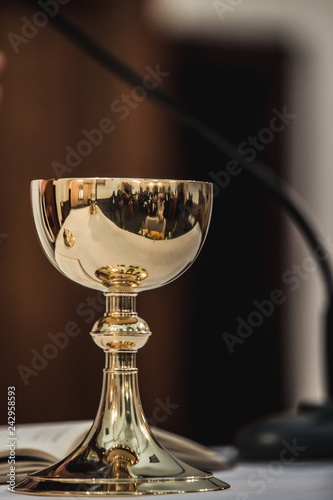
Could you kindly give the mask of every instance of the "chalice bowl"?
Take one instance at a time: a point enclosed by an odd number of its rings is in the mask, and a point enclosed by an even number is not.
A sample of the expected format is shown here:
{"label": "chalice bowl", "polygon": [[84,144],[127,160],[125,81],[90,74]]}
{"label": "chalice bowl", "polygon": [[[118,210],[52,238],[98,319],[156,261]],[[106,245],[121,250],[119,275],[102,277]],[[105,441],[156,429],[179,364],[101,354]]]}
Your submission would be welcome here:
{"label": "chalice bowl", "polygon": [[17,493],[61,496],[106,495],[139,495],[222,490],[230,486],[209,473],[193,468],[170,454],[155,438],[143,413],[138,388],[136,360],[136,353],[147,341],[151,333],[147,323],[137,315],[135,302],[138,292],[153,289],[171,282],[179,276],[193,263],[206,237],[212,211],[212,185],[207,182],[126,178],[69,178],[65,179],[33,180],[31,189],[33,213],[37,232],[42,246],[51,263],[63,274],[74,281],[90,288],[103,291],[106,298],[106,313],[94,324],[91,335],[95,343],[105,351],[106,359],[100,404],[97,415],[86,437],[66,458],[43,470],[30,474],[14,487]]}

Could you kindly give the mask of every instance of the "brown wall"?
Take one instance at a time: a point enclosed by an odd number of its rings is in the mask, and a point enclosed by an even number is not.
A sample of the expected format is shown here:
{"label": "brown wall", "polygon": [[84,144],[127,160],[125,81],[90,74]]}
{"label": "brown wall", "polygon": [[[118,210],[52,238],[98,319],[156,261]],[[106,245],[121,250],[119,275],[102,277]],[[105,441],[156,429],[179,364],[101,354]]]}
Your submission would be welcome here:
{"label": "brown wall", "polygon": [[[123,120],[109,108],[121,94],[130,92],[131,88],[106,71],[48,25],[41,28],[15,51],[8,37],[9,32],[21,36],[25,18],[32,20],[35,13],[15,2],[4,1],[0,6],[0,41],[8,60],[4,83],[4,101],[0,113],[1,215],[0,233],[7,236],[1,238],[1,369],[2,397],[4,401],[7,386],[16,385],[17,423],[88,418],[94,417],[99,398],[103,353],[91,342],[89,328],[103,312],[100,303],[94,302],[97,293],[68,281],[53,268],[40,249],[32,220],[29,196],[29,184],[32,179],[54,177],[61,169],[70,147],[74,149],[83,138],[82,131],[96,129],[104,118],[110,118],[115,126],[113,133],[105,134],[102,142],[77,166],[62,172],[61,177],[118,176],[163,177],[182,177],[181,155],[177,151],[177,126],[165,112],[147,100],[139,103]],[[143,294],[138,301],[139,314],[148,321],[154,335],[139,356],[141,391],[146,415],[152,419],[158,402],[168,399],[180,407],[162,423],[164,427],[187,433],[191,427],[186,400],[190,376],[185,363],[189,333],[184,327],[189,310],[187,296],[190,279],[185,277],[163,289]],[[148,65],[154,69],[158,64],[172,75],[176,62],[161,41],[142,22],[140,2],[132,0],[124,2],[70,2],[63,10],[66,15],[89,32],[144,75]],[[77,325],[74,330],[81,333],[70,338],[67,346],[46,362],[39,360],[38,371],[26,373],[26,386],[17,366],[32,368],[32,361],[52,340],[49,334],[63,332],[71,321]],[[172,90],[172,84],[166,80],[162,87]]]}
{"label": "brown wall", "polygon": [[[4,83],[5,96],[0,116],[1,206],[0,238],[1,286],[1,378],[3,399],[8,385],[17,386],[17,421],[24,422],[93,418],[99,401],[103,353],[91,342],[89,329],[104,310],[96,293],[69,281],[53,268],[41,251],[32,220],[29,193],[30,179],[55,177],[128,176],[214,180],[217,188],[210,231],[200,256],[188,272],[175,282],[161,289],[140,294],[137,311],[148,323],[153,332],[148,344],[139,354],[140,384],[144,408],[148,418],[163,427],[208,443],[229,443],[242,424],[281,409],[280,362],[280,309],[231,353],[224,339],[224,332],[236,333],[237,317],[247,318],[253,307],[253,300],[265,300],[280,283],[281,272],[279,257],[282,246],[279,207],[256,182],[244,173],[233,177],[225,190],[219,182],[229,158],[174,120],[166,111],[147,99],[120,109],[118,99],[125,99],[132,89],[88,57],[49,25],[39,29],[15,52],[8,37],[8,33],[21,34],[23,26],[37,14],[18,3],[7,0],[0,3],[0,41],[9,58]],[[281,48],[246,48],[193,40],[167,41],[147,25],[142,14],[143,0],[70,1],[62,9],[65,14],[143,75],[158,67],[166,74],[160,86],[237,145],[269,124],[273,108],[282,109],[285,102],[282,92],[285,57]],[[19,364],[31,369],[33,360],[52,343],[52,336],[72,328],[73,335],[67,346],[42,365],[24,381],[18,370]],[[277,136],[257,156],[278,172],[282,170],[284,141],[288,141],[288,131]],[[82,158],[73,153],[89,131],[106,126],[103,141]],[[174,405],[170,415],[163,414],[160,405],[167,401]]]}

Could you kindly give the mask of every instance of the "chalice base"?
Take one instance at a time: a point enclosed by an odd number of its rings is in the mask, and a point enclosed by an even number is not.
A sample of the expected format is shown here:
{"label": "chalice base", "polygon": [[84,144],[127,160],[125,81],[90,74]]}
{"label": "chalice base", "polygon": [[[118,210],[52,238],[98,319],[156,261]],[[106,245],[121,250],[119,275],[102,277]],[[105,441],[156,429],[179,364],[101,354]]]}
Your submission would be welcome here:
{"label": "chalice base", "polygon": [[157,440],[151,430],[143,413],[138,392],[137,369],[135,363],[135,354],[123,352],[107,353],[101,400],[96,418],[87,436],[77,448],[61,461],[43,470],[30,474],[14,487],[14,492],[23,494],[61,496],[79,496],[140,495],[214,491],[229,488],[228,484],[215,478],[211,473],[202,471],[188,465],[171,455]]}
{"label": "chalice base", "polygon": [[[118,464],[111,472],[106,466],[107,470],[98,472],[89,470],[83,472],[87,465],[86,460],[86,451],[82,451],[81,456],[75,452],[64,460],[42,471],[30,474],[22,481],[15,486],[15,493],[49,496],[94,496],[147,495],[204,492],[228,489],[228,484],[214,477],[211,473],[201,471],[185,464],[161,449],[166,456],[166,467],[161,459],[159,464],[154,463],[145,468],[144,474],[136,477],[127,477],[132,474],[128,472],[126,464],[120,472]],[[68,474],[65,465],[74,459],[79,462],[82,472]],[[142,461],[149,461],[149,457],[140,456]],[[165,472],[169,469],[173,469],[169,475]],[[169,467],[173,461],[174,467]]]}

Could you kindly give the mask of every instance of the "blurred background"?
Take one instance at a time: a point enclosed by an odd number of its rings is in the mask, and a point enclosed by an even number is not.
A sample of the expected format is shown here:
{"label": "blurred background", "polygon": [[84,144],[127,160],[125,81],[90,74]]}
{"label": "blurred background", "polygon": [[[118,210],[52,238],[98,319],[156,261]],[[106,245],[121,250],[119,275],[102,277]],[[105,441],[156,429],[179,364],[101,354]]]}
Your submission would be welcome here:
{"label": "blurred background", "polygon": [[[149,422],[207,444],[230,444],[241,427],[275,412],[293,411],[302,400],[321,402],[326,396],[325,368],[321,318],[324,304],[323,288],[315,263],[297,229],[290,222],[274,199],[245,172],[230,176],[230,160],[156,104],[101,67],[51,26],[41,5],[58,10],[144,76],[148,75],[187,109],[229,139],[246,157],[259,159],[292,184],[305,200],[326,244],[331,247],[333,117],[332,90],[333,4],[329,1],[288,0],[154,0],[96,1],[40,2],[34,11],[18,1],[2,1],[0,7],[0,47],[7,55],[7,67],[3,79],[4,97],[0,114],[1,189],[0,245],[2,282],[1,293],[1,396],[5,401],[7,386],[16,386],[17,423],[93,419],[99,402],[104,353],[93,345],[89,335],[90,327],[104,313],[99,295],[68,280],[52,267],[39,246],[32,219],[29,192],[32,178],[104,176],[117,177],[188,178],[214,182],[214,208],[210,231],[199,258],[185,275],[163,288],[139,295],[138,311],[154,333],[138,357],[140,387],[143,406]],[[97,129],[104,118],[111,119],[115,129],[87,154],[78,154],[85,132]],[[63,349],[48,348],[53,335],[65,331],[69,322],[74,322],[77,333]],[[260,321],[257,304],[269,300],[274,289],[285,299]],[[246,335],[239,337],[239,325],[251,322]]]}

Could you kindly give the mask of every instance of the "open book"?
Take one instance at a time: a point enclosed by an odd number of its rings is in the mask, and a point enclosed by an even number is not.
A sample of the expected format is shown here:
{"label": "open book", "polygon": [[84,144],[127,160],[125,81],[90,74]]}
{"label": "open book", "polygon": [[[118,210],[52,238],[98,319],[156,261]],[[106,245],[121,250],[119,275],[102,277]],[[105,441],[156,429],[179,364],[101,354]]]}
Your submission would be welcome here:
{"label": "open book", "polygon": [[[76,421],[70,422],[31,424],[22,424],[17,426],[15,436],[9,436],[8,428],[4,426],[0,427],[0,482],[6,484],[11,463],[15,465],[16,480],[22,479],[26,474],[46,467],[67,456],[83,439],[91,426],[91,421]],[[158,441],[172,454],[192,466],[206,470],[220,470],[230,466],[228,460],[211,449],[178,435],[152,426],[151,429]],[[15,462],[10,462],[11,458]]]}

